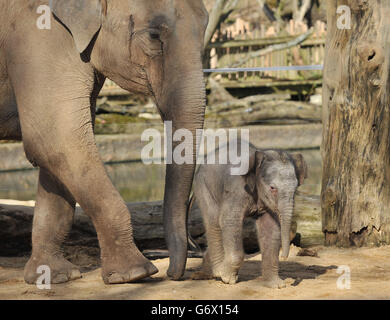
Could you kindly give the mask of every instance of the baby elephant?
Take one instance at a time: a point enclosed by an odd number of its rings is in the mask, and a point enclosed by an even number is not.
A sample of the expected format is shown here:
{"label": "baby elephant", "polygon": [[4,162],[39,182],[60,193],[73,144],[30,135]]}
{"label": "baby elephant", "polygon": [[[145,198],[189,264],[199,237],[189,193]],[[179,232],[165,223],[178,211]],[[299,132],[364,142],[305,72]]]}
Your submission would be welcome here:
{"label": "baby elephant", "polygon": [[307,166],[302,155],[298,154],[289,154],[283,151],[267,150],[257,150],[251,145],[249,155],[249,170],[247,174],[242,176],[231,175],[232,165],[201,165],[196,173],[194,183],[194,198],[201,211],[205,226],[208,245],[208,249],[204,257],[202,275],[208,277],[221,278],[224,283],[233,284],[237,282],[239,269],[243,261],[244,256],[242,231],[244,217],[252,217],[256,219],[258,237],[262,255],[262,282],[266,287],[281,288],[286,285],[278,276],[279,262],[279,251],[282,246],[282,258],[287,259],[290,246],[290,230],[294,204],[294,197],[297,187],[302,184],[307,175]]}

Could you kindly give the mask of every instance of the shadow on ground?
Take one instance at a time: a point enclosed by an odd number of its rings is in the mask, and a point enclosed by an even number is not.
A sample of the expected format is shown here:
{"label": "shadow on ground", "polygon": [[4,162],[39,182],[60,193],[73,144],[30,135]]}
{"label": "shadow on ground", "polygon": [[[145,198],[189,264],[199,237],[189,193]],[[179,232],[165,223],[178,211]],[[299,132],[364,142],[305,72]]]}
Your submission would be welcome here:
{"label": "shadow on ground", "polygon": [[[291,278],[295,280],[292,286],[297,286],[302,280],[309,279],[314,279],[332,269],[337,269],[336,265],[327,266],[309,265],[309,266],[295,262],[280,262],[280,267],[279,274],[282,279]],[[261,276],[261,261],[245,261],[239,272],[239,281],[242,282],[253,280]]]}
{"label": "shadow on ground", "polygon": [[[294,262],[280,262],[279,267],[279,274],[282,279],[288,279],[286,278],[295,279],[291,286],[296,286],[300,284],[302,280],[309,279],[315,279],[321,275],[325,274],[328,270],[337,269],[337,266],[333,265],[328,266],[310,265],[305,265],[300,263]],[[261,270],[262,268],[262,261],[245,261],[240,269],[239,274],[238,282],[245,282],[249,281],[254,280],[262,276]],[[208,276],[202,277],[202,273],[200,278],[192,277],[202,270],[200,265],[199,267],[187,269],[191,272],[191,275],[184,276],[184,280],[194,279],[197,280],[203,280],[210,279]]]}

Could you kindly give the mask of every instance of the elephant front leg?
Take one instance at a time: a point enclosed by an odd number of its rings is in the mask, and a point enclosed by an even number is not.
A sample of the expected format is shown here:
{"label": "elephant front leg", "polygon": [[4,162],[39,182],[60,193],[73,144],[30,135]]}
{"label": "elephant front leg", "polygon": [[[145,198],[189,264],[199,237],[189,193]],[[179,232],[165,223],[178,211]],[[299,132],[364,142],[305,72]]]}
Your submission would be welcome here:
{"label": "elephant front leg", "polygon": [[164,203],[164,212],[163,216],[164,222],[164,229],[166,242],[169,252],[170,261],[167,275],[174,280],[179,280],[184,274],[187,256],[187,210],[188,200],[191,188],[194,170],[194,165],[183,165],[172,164],[168,165],[167,164]]}
{"label": "elephant front leg", "polygon": [[222,233],[219,225],[215,223],[209,223],[206,227],[206,232],[207,242],[208,248],[204,256],[202,267],[202,271],[206,274],[208,274],[215,278],[219,278],[222,277],[222,271],[224,256],[224,252],[222,240]]}
{"label": "elephant front leg", "polygon": [[[32,157],[42,167],[46,168],[62,182],[92,221],[96,229],[101,250],[102,268],[102,275],[105,283],[111,284],[131,282],[155,274],[157,270],[142,254],[134,244],[131,223],[131,218],[126,205],[110,181],[98,156],[95,144],[90,144],[80,148],[74,145],[70,148],[66,147],[53,153],[47,151],[47,160],[34,152]],[[66,141],[80,141],[77,135]],[[58,141],[57,146],[64,146],[65,141]],[[37,229],[36,234],[38,238],[43,230]]]}
{"label": "elephant front leg", "polygon": [[221,219],[222,239],[224,251],[224,259],[219,271],[222,282],[229,284],[235,284],[238,280],[238,273],[244,259],[243,238],[242,234],[243,230],[243,220],[245,213],[242,208],[238,208],[231,205],[223,206],[223,211]]}
{"label": "elephant front leg", "polygon": [[[172,163],[166,165],[165,193],[164,196],[164,227],[166,242],[169,252],[170,261],[167,275],[174,280],[178,280],[184,275],[187,257],[187,238],[188,233],[187,226],[187,217],[188,201],[192,185],[195,170],[196,154],[196,129],[202,128],[202,123],[196,124],[178,121],[177,119],[173,119],[172,124],[172,130],[173,136],[184,129],[191,134],[191,139],[183,142],[193,154],[185,154],[190,156],[181,164],[176,163],[182,161],[178,155],[176,148],[180,145],[177,141],[172,143],[172,146],[167,146],[168,152],[173,151]],[[177,113],[185,116],[186,111],[179,111]],[[204,117],[200,116],[201,120]],[[169,117],[164,119],[170,119]]]}
{"label": "elephant front leg", "polygon": [[[51,101],[41,104],[34,104],[20,103],[19,110],[23,134],[23,140],[26,153],[31,162],[48,171],[64,184],[74,199],[91,219],[96,229],[101,250],[103,280],[108,284],[124,283],[133,281],[150,276],[159,271],[142,254],[134,244],[130,214],[125,203],[113,185],[104,168],[94,139],[89,105],[90,101],[81,98],[69,100]],[[47,94],[39,94],[39,90],[31,90],[37,97],[54,96]],[[35,234],[37,238],[47,230],[36,228]],[[32,101],[31,97],[24,97],[20,101]],[[46,117],[41,121],[37,114]],[[31,271],[35,266],[31,264]],[[40,240],[34,241],[39,244]]]}
{"label": "elephant front leg", "polygon": [[266,213],[257,219],[256,223],[259,241],[261,250],[262,258],[262,278],[261,282],[264,286],[272,288],[280,288],[287,287],[285,283],[279,276],[279,253],[281,245],[281,239],[280,226],[270,214]]}
{"label": "elephant front leg", "polygon": [[50,269],[51,279],[51,283],[61,283],[76,279],[81,278],[80,269],[65,259],[61,247],[72,226],[75,207],[75,201],[64,185],[59,181],[45,169],[41,169],[39,175],[39,181],[36,206],[34,212],[34,217],[32,235],[32,255],[25,268],[24,275],[25,281],[30,284],[35,284],[39,275],[36,270],[41,266],[48,266]]}
{"label": "elephant front leg", "polygon": [[211,279],[220,277],[220,272],[224,257],[224,251],[222,241],[222,233],[219,221],[219,215],[220,209],[208,189],[203,187],[206,182],[202,180],[201,182],[194,186],[194,190],[195,198],[200,210],[205,228],[205,233],[208,247],[203,257],[203,261],[201,271],[194,274],[192,279]]}

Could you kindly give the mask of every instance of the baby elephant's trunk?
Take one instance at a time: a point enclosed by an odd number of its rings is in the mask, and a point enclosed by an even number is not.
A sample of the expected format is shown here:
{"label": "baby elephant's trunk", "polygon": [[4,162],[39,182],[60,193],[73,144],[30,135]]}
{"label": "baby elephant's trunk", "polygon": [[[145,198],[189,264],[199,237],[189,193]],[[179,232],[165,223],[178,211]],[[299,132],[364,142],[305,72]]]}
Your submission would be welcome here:
{"label": "baby elephant's trunk", "polygon": [[293,209],[291,205],[281,211],[280,219],[281,227],[281,236],[282,254],[281,259],[283,260],[287,260],[289,254],[290,246],[290,234],[292,218]]}

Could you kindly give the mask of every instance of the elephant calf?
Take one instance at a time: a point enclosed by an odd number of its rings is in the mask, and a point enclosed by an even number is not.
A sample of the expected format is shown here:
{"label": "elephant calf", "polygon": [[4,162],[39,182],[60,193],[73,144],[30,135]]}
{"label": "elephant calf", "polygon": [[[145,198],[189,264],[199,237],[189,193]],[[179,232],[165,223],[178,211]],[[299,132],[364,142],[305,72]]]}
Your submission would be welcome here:
{"label": "elephant calf", "polygon": [[275,288],[280,288],[286,285],[278,276],[279,262],[279,251],[282,244],[282,258],[288,258],[290,243],[290,231],[294,202],[294,197],[297,187],[302,184],[307,174],[307,166],[302,155],[298,154],[293,155],[283,151],[268,150],[264,151],[256,150],[252,145],[249,150],[249,169],[247,174],[242,176],[235,176],[230,174],[231,165],[201,165],[195,175],[194,188],[194,198],[201,211],[206,230],[208,249],[204,257],[202,275],[209,277],[221,278],[224,283],[233,284],[237,282],[239,269],[243,261],[244,256],[242,230],[243,226],[243,219],[248,216],[255,218],[262,255],[262,279],[265,286]]}

